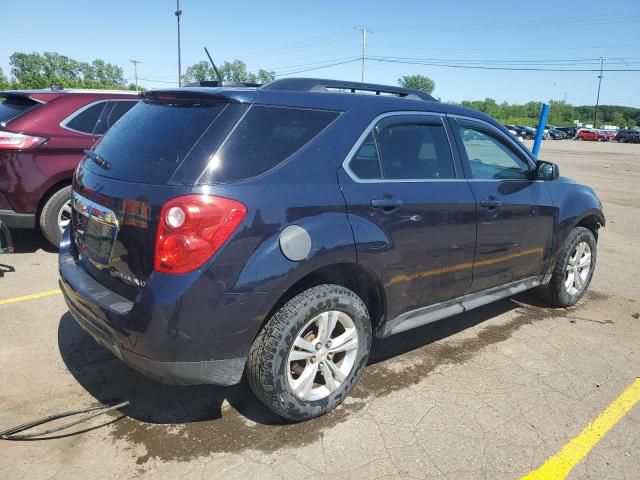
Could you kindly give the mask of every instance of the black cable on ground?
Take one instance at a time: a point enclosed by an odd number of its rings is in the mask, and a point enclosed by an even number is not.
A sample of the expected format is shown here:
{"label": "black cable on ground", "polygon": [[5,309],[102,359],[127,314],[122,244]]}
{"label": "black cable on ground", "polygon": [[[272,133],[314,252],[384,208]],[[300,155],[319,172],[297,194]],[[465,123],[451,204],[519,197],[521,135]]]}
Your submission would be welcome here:
{"label": "black cable on ground", "polygon": [[[47,435],[61,431],[89,420],[114,410],[126,407],[130,405],[130,401],[125,401],[113,406],[99,405],[93,406],[86,408],[59,413],[19,425],[10,428],[0,432],[0,439],[5,440],[25,440],[41,438]],[[63,418],[89,412],[94,412],[79,419],[48,430],[27,434],[21,434],[19,433],[52,421]]]}

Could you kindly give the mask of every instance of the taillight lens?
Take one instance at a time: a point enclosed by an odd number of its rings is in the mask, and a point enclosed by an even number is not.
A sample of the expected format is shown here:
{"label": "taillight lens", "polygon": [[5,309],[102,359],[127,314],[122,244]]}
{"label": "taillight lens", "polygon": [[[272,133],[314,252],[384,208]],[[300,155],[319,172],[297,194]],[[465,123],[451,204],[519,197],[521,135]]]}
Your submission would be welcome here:
{"label": "taillight lens", "polygon": [[246,208],[242,203],[228,198],[208,195],[190,195],[176,198],[163,205],[161,212],[157,235],[155,255],[155,271],[178,274],[192,271],[199,267],[212,257],[221,246],[231,235],[246,216]]}
{"label": "taillight lens", "polygon": [[8,149],[15,150],[21,150],[34,149],[43,143],[48,139],[41,137],[28,135],[0,130],[0,150],[4,150]]}

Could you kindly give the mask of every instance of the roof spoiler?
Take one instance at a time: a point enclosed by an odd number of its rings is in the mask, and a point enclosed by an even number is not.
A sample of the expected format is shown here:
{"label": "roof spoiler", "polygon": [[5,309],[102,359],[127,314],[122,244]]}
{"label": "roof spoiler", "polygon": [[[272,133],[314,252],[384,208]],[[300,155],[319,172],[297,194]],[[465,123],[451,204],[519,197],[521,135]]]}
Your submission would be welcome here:
{"label": "roof spoiler", "polygon": [[437,101],[434,97],[420,90],[393,86],[338,80],[307,78],[282,78],[269,83],[261,87],[262,90],[283,90],[296,91],[319,92],[340,92],[361,93],[390,96],[394,96],[402,98],[431,101]]}
{"label": "roof spoiler", "polygon": [[190,83],[184,86],[189,87],[260,87],[261,84],[249,82],[223,81],[207,80]]}

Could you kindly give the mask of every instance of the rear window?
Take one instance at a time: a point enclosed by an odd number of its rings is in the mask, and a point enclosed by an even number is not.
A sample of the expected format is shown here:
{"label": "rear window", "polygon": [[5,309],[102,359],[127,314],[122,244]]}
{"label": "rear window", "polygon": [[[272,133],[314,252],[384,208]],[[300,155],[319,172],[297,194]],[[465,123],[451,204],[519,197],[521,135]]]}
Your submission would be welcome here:
{"label": "rear window", "polygon": [[211,159],[201,179],[201,183],[214,183],[236,181],[257,176],[277,166],[302,148],[321,132],[338,116],[337,112],[331,111],[269,106],[252,106],[221,147]]}
{"label": "rear window", "polygon": [[146,100],[139,102],[120,119],[104,136],[94,149],[100,155],[112,165],[109,169],[104,169],[89,160],[83,164],[86,168],[100,175],[127,181],[156,184],[165,184],[194,147],[196,143],[222,110],[226,104],[214,103],[159,103]]}
{"label": "rear window", "polygon": [[39,105],[37,101],[21,96],[10,96],[4,97],[0,96],[0,123],[5,124],[31,109]]}

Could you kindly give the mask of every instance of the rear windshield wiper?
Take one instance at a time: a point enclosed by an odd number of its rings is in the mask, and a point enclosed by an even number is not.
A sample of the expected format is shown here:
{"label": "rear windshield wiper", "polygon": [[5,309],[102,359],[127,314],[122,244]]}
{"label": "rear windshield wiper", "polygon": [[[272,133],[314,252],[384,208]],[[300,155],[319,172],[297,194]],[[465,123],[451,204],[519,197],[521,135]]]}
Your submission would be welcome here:
{"label": "rear windshield wiper", "polygon": [[87,156],[89,158],[100,167],[106,170],[110,169],[111,168],[111,164],[105,159],[101,156],[92,150],[88,149],[85,149],[84,152]]}

